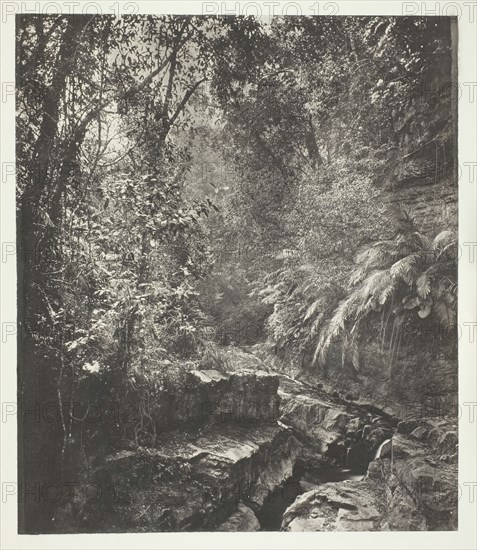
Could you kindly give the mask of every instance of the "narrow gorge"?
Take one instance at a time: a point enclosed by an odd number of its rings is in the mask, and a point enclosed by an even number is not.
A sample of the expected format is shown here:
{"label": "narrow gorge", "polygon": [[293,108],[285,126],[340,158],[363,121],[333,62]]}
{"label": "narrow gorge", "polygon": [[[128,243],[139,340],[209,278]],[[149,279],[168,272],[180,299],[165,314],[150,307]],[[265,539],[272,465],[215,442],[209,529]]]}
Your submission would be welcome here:
{"label": "narrow gorge", "polygon": [[[255,531],[266,530],[303,531],[451,530],[456,528],[455,508],[457,500],[457,445],[456,426],[445,420],[398,419],[370,404],[351,401],[272,370],[253,353],[235,352],[232,360],[237,368],[232,373],[206,369],[189,373],[181,391],[169,398],[174,405],[174,418],[167,418],[167,425],[177,428],[172,431],[163,426],[151,447],[135,450],[125,448],[93,465],[90,476],[81,481],[86,486],[114,487],[107,498],[86,498],[70,504],[56,518],[74,532],[220,531]],[[164,417],[162,407],[168,402],[164,395],[157,394],[148,414],[159,422]],[[137,423],[124,418],[123,430]]]}

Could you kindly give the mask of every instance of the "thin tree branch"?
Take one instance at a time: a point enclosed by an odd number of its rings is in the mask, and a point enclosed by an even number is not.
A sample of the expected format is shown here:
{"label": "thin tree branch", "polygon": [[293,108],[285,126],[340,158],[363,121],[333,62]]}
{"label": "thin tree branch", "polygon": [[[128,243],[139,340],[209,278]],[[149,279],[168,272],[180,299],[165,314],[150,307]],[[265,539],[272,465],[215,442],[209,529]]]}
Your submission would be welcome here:
{"label": "thin tree branch", "polygon": [[200,85],[208,79],[204,78],[197,82],[187,91],[172,117],[168,123],[168,128],[172,127],[175,121],[191,97]]}
{"label": "thin tree branch", "polygon": [[[142,90],[151,83],[155,76],[157,76],[167,65],[170,61],[172,56],[172,52],[163,62],[137,85],[125,91],[116,98],[116,101],[121,101],[135,94]],[[88,126],[98,115],[99,112],[112,103],[114,98],[110,98],[102,103],[87,114],[75,131],[75,139],[77,139],[85,133]]]}

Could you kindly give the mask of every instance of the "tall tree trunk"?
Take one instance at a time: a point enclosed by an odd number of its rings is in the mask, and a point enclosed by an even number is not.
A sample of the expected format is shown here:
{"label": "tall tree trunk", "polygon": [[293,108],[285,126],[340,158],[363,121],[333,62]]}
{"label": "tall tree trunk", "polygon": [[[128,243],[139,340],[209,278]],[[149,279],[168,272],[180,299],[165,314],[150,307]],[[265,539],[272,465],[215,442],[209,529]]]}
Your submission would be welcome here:
{"label": "tall tree trunk", "polygon": [[[68,76],[75,66],[75,52],[80,34],[92,17],[65,17],[66,23],[61,39],[52,78],[43,98],[42,110],[43,116],[38,137],[33,147],[31,164],[28,168],[28,181],[23,182],[24,188],[17,225],[20,248],[17,267],[19,279],[18,324],[23,337],[18,340],[18,400],[21,411],[18,418],[19,501],[19,532],[30,533],[52,529],[51,520],[55,505],[44,498],[44,488],[50,483],[59,485],[63,482],[61,459],[62,425],[58,402],[56,378],[60,368],[59,357],[46,354],[40,343],[48,338],[57,339],[60,335],[54,321],[52,304],[58,301],[60,293],[54,282],[47,276],[60,261],[57,239],[60,228],[51,219],[50,214],[60,209],[61,193],[53,198],[58,202],[49,203],[48,198],[52,189],[53,171],[52,153],[57,144],[61,102]],[[65,186],[63,180],[57,182],[57,186]],[[42,58],[43,52],[39,52],[38,60]]]}

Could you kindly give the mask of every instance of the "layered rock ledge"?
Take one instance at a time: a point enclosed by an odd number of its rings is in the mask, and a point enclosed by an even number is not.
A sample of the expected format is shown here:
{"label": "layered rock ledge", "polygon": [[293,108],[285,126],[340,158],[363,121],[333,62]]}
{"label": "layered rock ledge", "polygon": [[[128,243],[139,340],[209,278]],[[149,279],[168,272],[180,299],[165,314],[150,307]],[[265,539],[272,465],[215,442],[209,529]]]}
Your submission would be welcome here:
{"label": "layered rock ledge", "polygon": [[[127,445],[93,465],[83,481],[88,487],[95,487],[98,498],[76,498],[63,510],[64,524],[76,532],[241,531],[271,530],[310,531],[450,530],[457,527],[457,433],[450,422],[399,421],[372,406],[347,402],[340,397],[277,373],[269,372],[254,364],[254,370],[244,369],[226,374],[211,370],[188,372],[186,383],[167,401],[165,391],[148,409],[149,420],[157,425],[150,446]],[[56,520],[60,526],[62,518],[60,513]]]}
{"label": "layered rock ledge", "polygon": [[91,531],[113,532],[126,531],[138,532],[167,531],[214,530],[236,512],[240,512],[239,503],[244,502],[251,508],[260,509],[268,495],[292,476],[295,463],[301,452],[301,445],[293,435],[292,430],[279,425],[246,428],[241,426],[222,424],[192,431],[179,431],[162,435],[158,440],[155,449],[139,451],[122,451],[110,457],[94,471],[90,482],[112,489],[104,492],[104,498],[86,504],[82,520],[82,528]]}

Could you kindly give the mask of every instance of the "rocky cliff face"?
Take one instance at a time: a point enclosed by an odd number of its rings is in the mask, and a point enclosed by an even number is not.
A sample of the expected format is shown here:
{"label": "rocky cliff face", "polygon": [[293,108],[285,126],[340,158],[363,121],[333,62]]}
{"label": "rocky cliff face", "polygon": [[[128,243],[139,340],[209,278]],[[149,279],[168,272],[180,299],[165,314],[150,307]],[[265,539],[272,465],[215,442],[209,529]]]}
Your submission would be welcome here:
{"label": "rocky cliff face", "polygon": [[[440,64],[431,67],[426,81],[422,83],[412,102],[393,116],[395,142],[385,155],[389,164],[384,177],[382,200],[390,214],[402,206],[411,214],[419,231],[431,239],[444,230],[458,231],[458,185],[459,173],[457,169],[456,116],[458,89],[449,79],[451,72],[451,57],[446,55]],[[360,342],[362,368],[360,373],[348,372],[341,365],[341,352],[336,345],[335,357],[331,351],[327,368],[318,374],[311,372],[308,381],[313,384],[324,382],[330,389],[359,396],[363,400],[402,418],[431,417],[441,418],[447,416],[455,418],[457,411],[457,347],[458,335],[456,330],[447,332],[436,322],[429,319],[417,322],[411,331],[404,333],[394,364],[386,342],[381,345],[380,324],[369,321],[369,338]],[[312,364],[312,356],[305,359],[304,364]],[[390,230],[394,235],[395,227],[390,223]]]}
{"label": "rocky cliff face", "polygon": [[392,435],[393,429],[397,424],[397,419],[371,406],[359,405],[346,401],[337,395],[331,395],[324,391],[281,375],[279,393],[282,403],[281,421],[292,428],[309,442],[316,452],[326,460],[328,466],[347,468],[365,472],[368,464],[373,458],[380,444]]}

